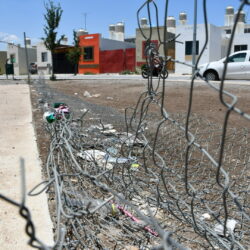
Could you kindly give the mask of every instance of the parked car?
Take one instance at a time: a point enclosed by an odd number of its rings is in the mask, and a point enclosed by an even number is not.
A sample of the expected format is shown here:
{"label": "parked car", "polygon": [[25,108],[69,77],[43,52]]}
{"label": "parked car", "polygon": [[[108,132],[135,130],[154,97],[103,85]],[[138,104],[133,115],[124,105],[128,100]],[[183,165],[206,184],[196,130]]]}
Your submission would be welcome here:
{"label": "parked car", "polygon": [[[227,62],[228,60],[227,68],[226,79],[249,79],[250,81],[250,50],[245,50],[243,51],[239,51],[232,54],[228,57]],[[204,64],[199,66],[199,73],[208,80],[220,80],[222,77],[223,72],[226,60],[226,58],[221,59],[221,60]]]}
{"label": "parked car", "polygon": [[30,63],[29,68],[30,73],[32,74],[36,74],[37,72],[37,64],[35,63]]}

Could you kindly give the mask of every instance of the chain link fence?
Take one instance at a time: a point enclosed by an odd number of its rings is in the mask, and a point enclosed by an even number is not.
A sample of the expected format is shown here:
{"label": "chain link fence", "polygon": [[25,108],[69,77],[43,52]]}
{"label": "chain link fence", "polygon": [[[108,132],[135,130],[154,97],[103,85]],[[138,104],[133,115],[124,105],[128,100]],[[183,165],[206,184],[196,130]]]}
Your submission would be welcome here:
{"label": "chain link fence", "polygon": [[[249,144],[250,136],[248,127],[229,127],[230,115],[234,114],[249,122],[250,116],[237,106],[238,97],[226,91],[224,86],[227,67],[226,61],[222,78],[218,84],[206,80],[199,73],[198,65],[209,40],[206,4],[206,0],[202,1],[203,5],[204,23],[206,39],[195,65],[188,65],[195,70],[190,83],[187,113],[168,113],[165,88],[168,78],[159,76],[157,80],[153,80],[152,74],[156,56],[161,59],[164,71],[169,61],[176,61],[168,56],[166,47],[169,42],[176,42],[177,38],[167,41],[165,32],[162,36],[158,31],[160,46],[166,51],[163,55],[159,53],[159,49],[152,45],[151,40],[152,30],[151,19],[155,14],[159,30],[158,10],[156,1],[151,0],[144,3],[137,12],[139,24],[139,13],[146,8],[150,24],[148,36],[143,33],[143,29],[139,27],[147,43],[145,50],[149,75],[147,82],[147,89],[141,94],[135,107],[126,109],[125,114],[126,131],[116,131],[111,124],[94,121],[89,127],[87,110],[78,120],[72,116],[67,106],[63,103],[55,105],[53,113],[55,121],[46,124],[47,130],[51,137],[49,152],[46,164],[47,180],[30,191],[29,195],[38,195],[42,192],[47,191],[52,212],[51,216],[55,227],[55,246],[51,247],[46,246],[37,239],[28,210],[25,206],[25,199],[21,205],[1,195],[0,197],[13,204],[20,207],[20,213],[27,221],[27,233],[30,237],[30,244],[40,249],[175,249],[248,249],[250,242],[250,197],[249,193],[250,175],[250,151]],[[193,98],[195,86],[197,80],[218,93],[219,102],[225,108],[223,125],[214,123],[192,111]],[[237,14],[228,49],[227,58],[230,53],[236,27]],[[249,1],[240,1],[239,12],[249,3]],[[168,5],[170,1],[166,1],[165,17],[167,17]]]}

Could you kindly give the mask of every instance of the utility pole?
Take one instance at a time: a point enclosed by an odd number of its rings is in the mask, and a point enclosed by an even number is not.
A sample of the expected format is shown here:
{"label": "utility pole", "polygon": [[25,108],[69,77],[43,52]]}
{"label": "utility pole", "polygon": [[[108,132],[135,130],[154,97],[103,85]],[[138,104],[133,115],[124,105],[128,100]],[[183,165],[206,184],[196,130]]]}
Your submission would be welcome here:
{"label": "utility pole", "polygon": [[30,84],[30,75],[28,61],[28,54],[26,42],[26,35],[24,31],[24,40],[25,50],[26,62],[27,68],[28,80],[28,84]]}
{"label": "utility pole", "polygon": [[83,13],[84,17],[84,26],[85,32],[87,30],[86,27],[86,23],[87,13],[85,13],[87,12]]}
{"label": "utility pole", "polygon": [[196,61],[196,42],[197,26],[197,0],[194,0],[194,17],[193,32],[193,36],[192,57],[192,63],[193,67],[192,70],[192,74],[193,76],[195,72],[195,68],[194,68]]}

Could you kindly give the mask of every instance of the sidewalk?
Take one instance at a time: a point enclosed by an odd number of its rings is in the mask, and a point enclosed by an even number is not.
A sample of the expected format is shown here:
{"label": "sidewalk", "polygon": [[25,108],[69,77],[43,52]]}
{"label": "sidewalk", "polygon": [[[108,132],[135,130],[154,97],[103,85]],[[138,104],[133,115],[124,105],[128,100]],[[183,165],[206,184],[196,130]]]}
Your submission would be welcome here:
{"label": "sidewalk", "polygon": [[[118,80],[138,80],[145,81],[148,79],[144,79],[141,75],[142,74],[124,74],[112,73],[108,74],[95,74],[91,75],[77,74],[78,75],[70,74],[55,74],[57,80],[106,80],[110,79],[113,80],[117,79]],[[179,78],[183,80],[189,80],[191,76],[183,75],[174,73],[170,73],[168,79],[175,79]],[[39,77],[41,77],[47,80],[49,80],[51,75],[43,75],[33,74],[35,75],[30,75],[30,79],[34,80],[35,79],[39,79]],[[13,77],[17,80],[24,79],[22,80],[27,80],[29,76],[25,75],[16,75]],[[4,80],[6,79],[6,75],[0,75],[0,80]],[[12,75],[7,78],[12,79]]]}
{"label": "sidewalk", "polygon": [[[97,80],[101,80],[105,81],[109,80],[116,81],[136,81],[143,84],[149,80],[143,78],[140,74],[128,75],[113,74],[109,73],[111,74],[100,74],[92,75],[76,74],[78,75],[70,74],[56,74],[57,81],[58,80],[90,80],[88,81]],[[170,73],[167,79],[166,78],[166,83],[171,82],[180,82],[190,84],[191,79],[191,75],[183,75],[175,73]],[[250,81],[248,80],[226,80],[225,82],[226,84],[245,85],[249,86],[250,85]],[[50,75],[42,75],[40,76],[36,74],[34,75],[30,75],[30,79],[33,80],[39,79],[41,77],[45,79],[45,80],[49,80],[50,79]],[[27,80],[29,76],[25,75],[15,75],[15,80]],[[6,80],[6,75],[0,75],[0,85],[2,81],[2,80]],[[206,84],[203,80],[199,79],[196,79],[195,82],[197,83]],[[213,83],[220,84],[220,81],[216,81]],[[153,77],[154,81],[158,81],[158,78],[154,78]],[[12,79],[12,76],[9,76],[9,79]]]}
{"label": "sidewalk", "polygon": [[[34,130],[32,123],[32,116],[29,87],[27,84],[11,84],[0,84],[0,118],[1,116],[0,130],[0,193],[20,203],[21,199],[20,161],[20,157],[23,157],[25,161],[26,185],[27,192],[36,185],[41,182],[41,167],[39,159]],[[18,214],[18,208],[0,199],[0,248],[6,250],[21,249],[34,249],[26,245],[29,239],[25,232],[25,220]],[[53,242],[52,225],[49,214],[46,194],[32,197],[26,196],[26,205],[30,210],[36,231],[37,238],[46,244],[52,246]]]}

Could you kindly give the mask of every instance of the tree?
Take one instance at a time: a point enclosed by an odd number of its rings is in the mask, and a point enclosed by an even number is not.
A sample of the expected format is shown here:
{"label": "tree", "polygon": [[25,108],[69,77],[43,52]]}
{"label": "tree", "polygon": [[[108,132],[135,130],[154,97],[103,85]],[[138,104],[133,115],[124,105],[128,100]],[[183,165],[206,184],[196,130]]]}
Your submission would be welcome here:
{"label": "tree", "polygon": [[43,38],[46,48],[51,52],[52,60],[52,73],[51,80],[55,80],[53,62],[55,48],[56,48],[60,45],[61,41],[64,37],[64,35],[62,35],[57,41],[57,34],[56,29],[58,28],[61,18],[63,11],[61,8],[60,4],[56,5],[50,0],[45,5],[46,12],[44,15],[44,17],[46,21],[46,23],[44,27],[45,38]]}
{"label": "tree", "polygon": [[74,65],[75,73],[74,72],[75,76],[78,72],[78,66],[81,54],[81,50],[79,44],[79,40],[77,34],[77,33],[74,29],[73,33],[74,43],[74,47],[70,50],[69,51],[66,55],[69,62],[73,65]]}

